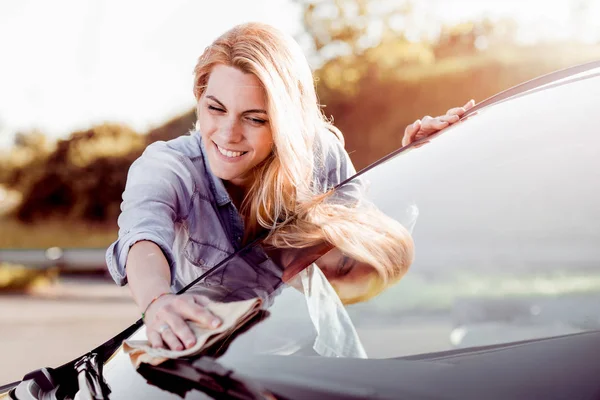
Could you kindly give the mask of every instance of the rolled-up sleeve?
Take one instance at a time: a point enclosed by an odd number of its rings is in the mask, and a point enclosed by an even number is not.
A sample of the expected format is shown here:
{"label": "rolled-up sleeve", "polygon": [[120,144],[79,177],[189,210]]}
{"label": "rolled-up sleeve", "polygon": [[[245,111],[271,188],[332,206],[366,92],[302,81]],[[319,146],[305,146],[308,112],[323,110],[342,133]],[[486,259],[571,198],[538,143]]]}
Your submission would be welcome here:
{"label": "rolled-up sleeve", "polygon": [[125,190],[122,196],[121,211],[118,220],[119,231],[118,238],[106,251],[106,261],[109,272],[116,283],[121,286],[127,283],[125,267],[130,248],[139,241],[151,241],[160,247],[169,264],[173,284],[175,264],[172,246],[175,238],[175,222],[185,217],[189,209],[194,185],[189,169],[187,169],[182,155],[169,148],[164,142],[158,142],[149,146],[144,152],[131,166],[128,173]]}

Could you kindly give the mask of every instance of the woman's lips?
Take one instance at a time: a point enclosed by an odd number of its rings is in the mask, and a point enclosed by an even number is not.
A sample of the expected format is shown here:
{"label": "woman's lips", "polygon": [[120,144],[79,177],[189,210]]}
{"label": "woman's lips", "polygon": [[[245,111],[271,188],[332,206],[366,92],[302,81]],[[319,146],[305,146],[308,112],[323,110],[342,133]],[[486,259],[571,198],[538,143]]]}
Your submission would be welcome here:
{"label": "woman's lips", "polygon": [[215,146],[216,150],[216,151],[219,155],[223,159],[230,162],[233,161],[237,161],[241,159],[244,155],[248,153],[248,151],[236,151],[223,148],[213,142]]}

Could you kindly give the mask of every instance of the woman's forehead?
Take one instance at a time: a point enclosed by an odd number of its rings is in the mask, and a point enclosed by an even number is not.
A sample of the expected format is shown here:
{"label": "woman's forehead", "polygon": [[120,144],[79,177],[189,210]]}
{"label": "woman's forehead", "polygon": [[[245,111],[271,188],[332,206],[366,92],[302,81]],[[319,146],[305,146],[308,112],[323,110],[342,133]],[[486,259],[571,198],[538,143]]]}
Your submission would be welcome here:
{"label": "woman's forehead", "polygon": [[264,105],[266,102],[266,95],[262,84],[258,78],[253,74],[244,72],[237,68],[224,65],[217,65],[212,70],[209,77],[205,94],[217,97],[221,102],[230,101],[234,101],[237,103],[251,103],[254,105]]}

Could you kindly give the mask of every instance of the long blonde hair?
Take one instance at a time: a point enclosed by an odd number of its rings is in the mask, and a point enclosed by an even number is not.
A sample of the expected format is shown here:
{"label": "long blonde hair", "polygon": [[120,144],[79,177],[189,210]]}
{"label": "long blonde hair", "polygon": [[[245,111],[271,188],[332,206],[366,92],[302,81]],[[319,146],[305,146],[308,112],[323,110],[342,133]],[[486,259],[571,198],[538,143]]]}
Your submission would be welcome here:
{"label": "long blonde hair", "polygon": [[313,186],[314,169],[322,160],[314,159],[317,155],[314,150],[320,135],[327,131],[338,133],[342,137],[338,130],[324,117],[318,103],[311,70],[301,49],[294,39],[271,26],[260,23],[248,23],[236,26],[219,37],[201,55],[195,68],[194,94],[198,102],[205,90],[212,67],[219,64],[235,67],[244,72],[253,74],[260,80],[267,95],[267,107],[274,144],[274,154],[254,171],[257,177],[247,193],[240,210],[245,222],[246,239],[253,238],[261,228],[272,230],[295,215],[298,204],[310,201],[315,193]]}
{"label": "long blonde hair", "polygon": [[339,249],[342,253],[373,268],[372,278],[368,290],[363,293],[357,293],[351,298],[340,298],[345,305],[365,301],[379,294],[388,287],[398,282],[407,272],[414,259],[414,243],[410,232],[399,222],[384,213],[364,197],[353,202],[332,200],[346,189],[342,187],[317,197],[313,202],[305,204],[294,221],[282,226],[267,239],[267,243],[279,248],[300,249],[319,245],[324,241]]}
{"label": "long blonde hair", "polygon": [[[267,98],[267,110],[273,135],[274,153],[253,171],[257,178],[247,192],[240,209],[245,225],[245,241],[251,239],[263,229],[270,231],[268,241],[278,246],[300,248],[309,247],[320,241],[326,241],[356,259],[373,265],[384,282],[393,281],[403,273],[412,259],[412,242],[408,233],[389,220],[381,226],[387,227],[389,232],[379,235],[377,240],[364,236],[364,232],[377,233],[379,228],[372,226],[367,215],[350,206],[336,205],[326,201],[327,194],[319,193],[314,183],[315,171],[324,165],[323,153],[314,149],[326,147],[324,135],[334,134],[343,143],[343,135],[323,114],[317,98],[312,72],[299,44],[290,36],[271,26],[260,23],[246,23],[234,27],[216,39],[201,55],[194,70],[194,94],[198,103],[205,91],[212,68],[216,65],[231,66],[256,76],[262,84]],[[369,211],[370,215],[381,216],[375,211]]]}

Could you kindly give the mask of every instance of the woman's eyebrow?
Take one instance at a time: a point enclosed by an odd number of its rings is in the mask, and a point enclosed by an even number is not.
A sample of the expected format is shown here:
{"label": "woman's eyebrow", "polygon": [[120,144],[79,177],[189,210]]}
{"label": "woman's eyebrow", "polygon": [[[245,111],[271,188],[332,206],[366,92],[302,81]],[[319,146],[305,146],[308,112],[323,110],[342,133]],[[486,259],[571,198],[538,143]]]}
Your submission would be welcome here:
{"label": "woman's eyebrow", "polygon": [[267,115],[266,114],[268,113],[265,110],[261,109],[252,109],[244,111],[244,113],[259,113]]}
{"label": "woman's eyebrow", "polygon": [[[258,113],[267,115],[267,111],[266,111],[262,109],[251,109],[243,112],[244,114],[247,113]],[[212,95],[208,95],[205,97],[214,101],[219,104],[222,108],[227,109],[227,107],[215,97]]]}
{"label": "woman's eyebrow", "polygon": [[214,101],[219,104],[222,108],[226,109],[225,105],[221,102],[215,97],[211,95],[210,95],[205,96],[209,99],[213,100]]}

